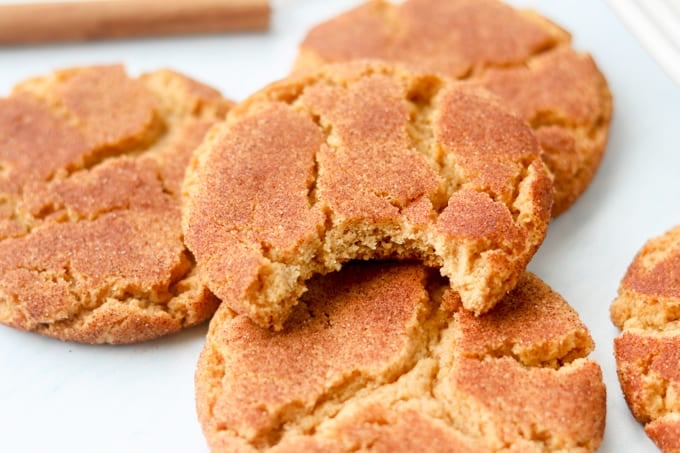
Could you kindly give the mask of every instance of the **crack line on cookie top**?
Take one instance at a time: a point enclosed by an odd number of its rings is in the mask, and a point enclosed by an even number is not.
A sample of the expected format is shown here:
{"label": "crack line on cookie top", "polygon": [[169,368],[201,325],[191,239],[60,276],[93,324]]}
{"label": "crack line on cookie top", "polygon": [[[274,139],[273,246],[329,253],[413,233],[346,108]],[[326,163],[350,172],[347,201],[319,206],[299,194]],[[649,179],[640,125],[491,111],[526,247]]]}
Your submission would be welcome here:
{"label": "crack line on cookie top", "polygon": [[[632,290],[620,289],[619,294],[611,306],[616,308],[617,316],[616,326],[623,331],[635,328],[639,328],[646,332],[652,333],[669,332],[680,332],[680,299],[671,296],[665,297],[638,293]],[[623,311],[626,316],[621,326],[619,325],[618,318],[618,314]],[[631,309],[625,311],[617,308],[621,305],[632,305]],[[659,311],[664,315],[659,317]]]}
{"label": "crack line on cookie top", "polygon": [[[651,367],[654,360],[660,355],[660,351],[656,350],[652,350],[650,354],[635,363],[635,367],[639,369],[640,376],[649,377],[652,373]],[[653,420],[652,416],[649,412],[647,405],[643,403],[644,404],[635,404],[642,413],[640,415],[642,419],[640,421],[644,423],[648,423]],[[646,381],[645,384],[649,384]]]}
{"label": "crack line on cookie top", "polygon": [[[333,419],[342,410],[342,405],[364,392],[397,382],[401,377],[409,374],[421,361],[428,356],[429,344],[433,339],[428,336],[431,330],[440,331],[442,323],[448,322],[440,314],[437,303],[429,300],[421,303],[428,306],[428,313],[414,314],[414,316],[422,316],[426,318],[414,324],[413,328],[420,328],[424,326],[440,326],[433,328],[421,329],[425,334],[425,340],[409,341],[404,354],[405,363],[396,367],[398,360],[391,361],[381,375],[372,376],[356,369],[344,374],[331,386],[321,393],[311,408],[306,408],[296,401],[281,406],[274,412],[269,414],[271,418],[278,421],[277,425],[260,439],[256,439],[251,445],[258,449],[272,448],[279,444],[289,430],[308,419],[309,420],[322,416],[326,419]],[[305,427],[301,432],[305,435],[314,435],[319,424],[313,424]],[[236,431],[225,425],[216,426],[217,431],[223,431],[238,436]],[[322,312],[326,325],[332,328],[332,321],[326,312]],[[407,336],[413,340],[415,335]]]}
{"label": "crack line on cookie top", "polygon": [[[415,83],[404,76],[399,67],[365,65],[352,80],[336,80],[326,72],[322,72],[312,79],[314,85],[321,83],[325,85],[349,88],[363,77],[374,75],[385,75],[397,77],[406,90],[404,99],[410,107],[409,120],[406,126],[407,136],[411,142],[411,147],[424,156],[430,166],[442,180],[443,186],[438,189],[438,193],[428,195],[437,216],[445,209],[451,196],[460,188],[470,182],[463,174],[452,155],[441,148],[441,144],[435,138],[433,117],[438,103],[446,88],[444,81],[436,76],[420,75]],[[300,101],[309,86],[299,86],[292,96],[288,90],[275,93],[268,99],[281,101],[300,111],[306,112],[325,136],[325,145],[332,149],[336,147],[329,142],[333,129],[332,123],[324,121],[320,114],[311,110]],[[486,194],[493,200],[506,205],[516,224],[520,213],[514,206],[519,194],[520,183],[529,175],[528,170],[531,163],[540,156],[528,156],[517,162],[522,168],[513,182],[514,192],[508,202],[500,200],[499,195],[484,187],[477,187],[473,190]],[[319,168],[315,153],[314,181],[310,186],[310,197],[314,207],[318,199],[316,194]],[[401,211],[406,206],[392,204]],[[426,138],[424,147],[422,136]]]}
{"label": "crack line on cookie top", "polygon": [[434,129],[434,115],[445,87],[443,80],[435,77],[420,77],[418,82],[409,87],[405,97],[410,109],[409,114],[410,118],[406,128],[407,135],[411,143],[411,147],[425,157],[429,165],[437,174],[441,178],[437,192],[428,196],[437,216],[445,209],[452,194],[457,191],[461,184],[461,175],[455,161],[446,160],[446,154],[437,140]]}
{"label": "crack line on cookie top", "polygon": [[[557,52],[563,48],[571,48],[571,41],[569,37],[563,38],[554,36],[552,40],[537,48],[532,50],[525,58],[521,60],[502,62],[480,62],[469,66],[453,78],[463,81],[483,81],[484,76],[489,70],[500,69],[507,69],[523,67],[530,69],[535,61],[540,59],[552,52]],[[559,121],[552,123],[570,129],[582,129],[577,125],[572,123],[568,117],[560,117]],[[589,136],[592,136],[593,132],[598,130],[598,125],[604,122],[606,118],[604,113],[600,113],[597,120],[587,128]],[[604,104],[607,97],[605,93],[600,93],[600,105]],[[540,126],[535,123],[535,118],[530,118],[529,121],[534,129]],[[393,41],[396,34],[392,32],[391,37]],[[393,5],[392,10],[399,7]],[[545,125],[543,121],[540,125]]]}
{"label": "crack line on cookie top", "polygon": [[[78,160],[55,170],[43,180],[46,187],[58,179],[66,180],[82,172],[88,172],[109,162],[121,159],[140,157],[152,153],[159,148],[163,148],[164,143],[172,137],[164,121],[159,118],[157,122],[161,127],[160,132],[145,142],[132,143],[117,150],[117,146],[105,145],[90,151],[89,155],[83,156]],[[58,223],[77,222],[87,220],[95,220],[101,215],[111,212],[128,210],[129,201],[126,206],[115,206],[103,209],[93,213],[88,213],[84,216],[76,215],[64,206],[58,209],[54,206],[36,215],[26,216],[20,214],[17,209],[13,209],[13,216],[20,221],[26,227],[24,233],[16,237],[21,237],[29,235],[49,217]],[[19,201],[15,204],[20,204],[24,197],[25,188],[23,184],[20,188]],[[63,211],[63,215],[55,216],[53,215]],[[40,221],[36,226],[35,220]]]}
{"label": "crack line on cookie top", "polygon": [[[219,349],[210,342],[210,336],[217,327],[217,323],[211,323],[209,330],[208,337],[204,349],[207,350],[210,348],[210,357],[215,358],[217,363],[216,365],[211,363],[213,371],[213,375],[211,377],[218,387],[223,385],[223,381],[226,374],[225,362],[224,357]],[[207,402],[208,410],[208,414],[210,422],[215,421],[215,407],[217,403],[217,397],[216,392],[211,392],[210,396]],[[229,429],[222,423],[215,423],[212,427],[217,431],[224,431],[236,434],[236,432]],[[199,358],[200,361],[205,353],[204,351]],[[215,318],[220,315],[218,313]]]}
{"label": "crack line on cookie top", "polygon": [[130,201],[126,200],[125,202],[119,205],[106,207],[93,212],[85,213],[84,215],[75,212],[62,203],[58,205],[51,203],[48,205],[43,205],[37,214],[22,218],[27,228],[27,235],[53,224],[65,224],[69,223],[74,224],[88,222],[95,222],[105,215],[130,211]]}
{"label": "crack line on cookie top", "polygon": [[[53,200],[48,203],[41,205],[39,211],[26,215],[19,215],[17,211],[13,213],[16,219],[20,220],[25,228],[24,234],[19,236],[13,236],[13,238],[22,238],[28,236],[32,233],[55,224],[77,224],[87,222],[96,222],[101,218],[111,214],[133,212],[131,206],[131,200],[128,198],[119,203],[114,204],[100,208],[95,211],[83,212],[77,212],[70,207],[64,200]],[[166,197],[176,198],[174,195],[165,189],[160,171],[156,172],[156,179],[159,184],[159,189]],[[141,208],[134,211],[141,213],[146,212],[153,213],[157,207],[151,207],[147,209]],[[12,238],[3,238],[0,242],[7,240]]]}
{"label": "crack line on cookie top", "polygon": [[[419,328],[425,339],[419,342],[410,354],[411,364],[386,381],[363,375],[355,369],[332,387],[326,390],[310,409],[305,409],[298,400],[268,415],[279,423],[272,432],[263,434],[264,439],[259,439],[254,442],[247,441],[235,430],[224,424],[213,427],[217,430],[245,440],[258,450],[275,447],[284,439],[287,434],[324,437],[324,431],[318,431],[324,424],[337,418],[341,413],[343,405],[353,401],[360,403],[371,403],[372,391],[384,386],[397,385],[400,380],[410,375],[423,360],[434,361],[436,366],[428,373],[431,377],[429,394],[416,397],[401,394],[382,403],[387,411],[397,409],[397,405],[419,399],[426,399],[434,404],[433,410],[426,410],[424,415],[444,422],[466,438],[485,441],[484,433],[469,428],[463,421],[458,410],[450,410],[447,406],[445,392],[438,396],[441,387],[446,385],[456,363],[462,356],[457,353],[447,354],[441,347],[445,341],[452,341],[450,348],[457,352],[456,343],[459,333],[456,316],[447,311],[451,309],[455,312],[461,309],[459,304],[452,307],[442,303],[442,279],[433,272],[429,272],[423,285],[431,308]],[[517,431],[518,437],[547,447],[554,445],[555,439],[546,431],[537,426],[532,426],[529,433]],[[223,356],[219,352],[221,379],[214,379],[218,389],[225,385],[224,380]],[[210,396],[210,417],[214,417],[215,398]],[[514,443],[501,437],[500,440],[506,448],[512,447]],[[328,399],[328,395],[343,388],[341,395]],[[583,441],[576,446],[588,446],[587,441]],[[213,347],[209,339],[208,346]],[[218,393],[212,390],[211,395]],[[288,411],[285,417],[280,416]],[[308,424],[303,423],[306,417]],[[309,425],[309,420],[315,421]]]}
{"label": "crack line on cookie top", "polygon": [[[84,292],[78,289],[79,285],[87,282],[87,278],[83,276],[78,277],[69,261],[59,267],[60,271],[50,268],[43,268],[24,266],[15,266],[11,268],[17,270],[22,269],[37,275],[46,282],[56,283],[62,281],[67,284],[67,289],[72,298],[78,303],[79,309],[68,316],[54,321],[33,323],[33,316],[24,312],[25,318],[32,321],[20,327],[33,330],[37,327],[40,331],[45,331],[72,326],[83,321],[105,304],[113,300],[122,304],[137,303],[141,309],[153,308],[164,312],[180,322],[184,326],[187,316],[186,310],[183,312],[171,309],[167,304],[172,300],[180,295],[192,291],[188,284],[185,289],[181,289],[184,283],[189,281],[195,274],[196,265],[189,258],[186,271],[168,282],[167,287],[156,290],[139,292],[127,287],[112,291],[120,282],[112,281],[96,289],[96,293],[90,293],[90,297],[83,299]],[[8,304],[11,312],[15,310],[25,311],[20,299]],[[7,298],[0,298],[0,305],[9,303]]]}
{"label": "crack line on cookie top", "polygon": [[[440,356],[438,360],[440,367],[432,383],[432,398],[439,403],[441,409],[440,413],[441,419],[465,436],[483,443],[488,441],[480,426],[473,427],[464,422],[470,416],[478,413],[474,408],[473,413],[469,413],[470,408],[461,415],[461,411],[456,408],[455,402],[446,398],[447,391],[446,387],[449,376],[453,373],[457,361],[464,358],[473,358],[460,355],[457,350],[449,364],[444,365]],[[548,431],[540,430],[534,425],[528,433],[518,430],[516,434],[518,439],[536,443],[551,451],[551,446],[555,440]],[[559,364],[557,368],[546,366],[528,366],[513,356],[506,356],[528,369],[547,369],[553,372],[558,373],[573,366],[572,364]],[[511,449],[516,444],[502,435],[498,440],[502,445],[499,450]],[[482,362],[486,360],[496,360],[499,358],[488,357],[480,358],[474,357],[473,359]],[[575,446],[580,447],[589,445],[588,441],[576,441]],[[502,428],[492,422],[492,429]]]}
{"label": "crack line on cookie top", "polygon": [[165,306],[169,300],[173,298],[172,288],[191,274],[192,269],[172,280],[166,287],[159,290],[143,291],[136,291],[127,287],[116,288],[120,282],[112,281],[100,287],[97,292],[91,295],[92,297],[83,298],[83,294],[76,288],[81,284],[86,283],[88,279],[74,271],[70,262],[65,262],[59,268],[60,272],[50,268],[45,268],[25,266],[13,266],[10,270],[24,270],[38,275],[46,282],[56,282],[61,280],[68,284],[68,289],[72,296],[80,303],[82,308],[86,310],[96,309],[102,300],[111,299],[121,301],[136,299],[148,306],[153,305]]}
{"label": "crack line on cookie top", "polygon": [[525,59],[506,62],[484,62],[472,65],[468,69],[464,77],[455,77],[459,80],[475,81],[483,77],[489,70],[500,69],[508,69],[525,67],[530,68],[533,62],[552,52],[559,50],[563,46],[570,46],[570,42],[557,40],[536,49],[529,53]]}
{"label": "crack line on cookie top", "polygon": [[643,382],[641,383],[642,391],[654,394],[660,407],[650,408],[649,402],[644,402],[631,398],[629,404],[634,415],[642,424],[647,424],[652,422],[671,413],[676,413],[680,411],[680,406],[669,407],[668,394],[669,389],[673,386],[673,382],[652,369],[653,362],[663,353],[657,348],[649,350],[648,354],[635,362],[625,362],[616,364],[619,371],[623,370],[627,374],[631,373],[628,369],[629,367],[634,368],[633,374],[637,374]]}
{"label": "crack line on cookie top", "polygon": [[[419,82],[410,87],[406,97],[407,101],[411,107],[410,118],[407,130],[413,148],[425,156],[428,162],[441,179],[438,192],[429,196],[437,217],[447,207],[449,199],[459,190],[463,187],[469,186],[472,181],[465,177],[465,173],[456,160],[455,154],[444,149],[436,137],[434,115],[445,89],[445,85],[441,79],[433,80],[423,77]],[[472,190],[486,194],[494,201],[505,205],[513,218],[513,222],[517,225],[520,214],[514,203],[519,196],[521,183],[529,174],[528,170],[532,163],[539,156],[526,156],[516,162],[520,168],[519,174],[514,176],[512,183],[513,191],[509,200],[502,200],[499,195],[487,187],[477,186]]]}
{"label": "crack line on cookie top", "polygon": [[164,176],[160,167],[156,169],[155,174],[156,179],[160,187],[163,194],[170,197],[174,199],[179,199],[180,195],[174,192],[168,184]]}
{"label": "crack line on cookie top", "polygon": [[[290,106],[299,112],[307,114],[320,131],[323,137],[323,142],[321,146],[325,146],[332,150],[334,147],[330,142],[330,138],[333,133],[333,126],[331,122],[324,121],[324,119],[320,113],[312,111],[309,107],[304,104],[300,100],[305,90],[303,90],[298,97]],[[311,208],[319,207],[318,186],[319,173],[321,168],[318,156],[319,150],[315,150],[313,158],[312,172],[307,183],[307,197]]]}
{"label": "crack line on cookie top", "polygon": [[[63,167],[57,169],[45,178],[45,182],[50,182],[55,176],[68,176],[78,171],[89,170],[106,161],[121,156],[128,155],[132,156],[141,154],[150,149],[162,140],[168,134],[167,119],[163,117],[158,109],[154,108],[149,122],[145,125],[143,131],[137,131],[134,137],[126,136],[121,144],[106,143],[95,146],[90,145],[86,154],[81,156],[78,160],[70,162]],[[51,115],[55,118],[63,120],[71,127],[75,128],[88,143],[90,141],[87,134],[82,129],[81,118],[74,114],[64,106],[62,100],[58,98],[52,99],[37,92],[29,90],[22,93],[30,96],[47,108]]]}
{"label": "crack line on cookie top", "polygon": [[[187,327],[187,312],[173,310],[169,308],[168,303],[171,299],[180,295],[174,294],[167,298],[166,302],[151,302],[146,298],[129,293],[121,297],[102,297],[98,304],[88,308],[80,310],[72,316],[52,322],[41,322],[36,325],[39,332],[46,332],[68,328],[76,328],[76,335],[71,337],[72,341],[83,341],[78,339],[79,336],[88,334],[79,332],[77,325],[84,324],[89,317],[97,313],[100,308],[114,300],[118,304],[129,305],[133,304],[144,310],[157,310],[168,315],[175,321],[179,322],[178,328]],[[174,287],[178,286],[182,282],[180,281],[170,286]],[[127,320],[123,318],[118,321],[123,324]],[[166,334],[176,330],[171,328]],[[191,277],[187,274],[185,280]]]}
{"label": "crack line on cookie top", "polygon": [[[590,171],[590,163],[595,159],[599,159],[604,150],[603,145],[606,140],[606,132],[608,128],[607,121],[611,114],[607,109],[599,112],[595,121],[588,125],[575,123],[565,116],[555,112],[544,114],[541,112],[536,112],[528,121],[534,131],[539,131],[545,128],[556,127],[568,132],[574,140],[577,153],[580,164],[573,174],[573,179],[579,180],[581,174],[585,171]],[[602,148],[598,155],[594,155],[590,150],[594,147]]]}
{"label": "crack line on cookie top", "polygon": [[157,131],[146,137],[141,140],[130,140],[130,144],[114,145],[107,144],[90,148],[89,153],[75,162],[71,162],[64,167],[56,170],[44,180],[48,183],[57,177],[63,177],[67,178],[80,172],[90,171],[110,161],[128,157],[135,158],[146,154],[158,147],[169,137],[169,130],[166,124],[159,117],[158,121],[154,121],[157,125],[152,126],[152,130],[157,128]]}
{"label": "crack line on cookie top", "polygon": [[491,359],[510,358],[519,364],[527,368],[545,368],[557,370],[580,359],[586,358],[589,352],[587,348],[579,346],[578,342],[578,338],[583,336],[576,334],[575,343],[572,347],[568,347],[560,354],[553,357],[542,356],[537,360],[530,360],[523,357],[521,353],[515,351],[515,347],[520,343],[515,343],[510,340],[505,341],[504,343],[487,349],[480,353],[471,353],[461,354],[461,357],[482,361]]}
{"label": "crack line on cookie top", "polygon": [[565,115],[558,111],[554,110],[536,110],[527,120],[531,127],[535,130],[551,127],[558,127],[569,130],[579,135],[579,142],[586,139],[591,140],[595,140],[605,125],[606,119],[609,116],[605,108],[604,111],[599,112],[594,121],[590,124],[580,124],[572,120],[569,116]]}
{"label": "crack line on cookie top", "polygon": [[[483,75],[488,69],[500,69],[526,66],[527,68],[536,59],[563,46],[571,46],[571,40],[569,36],[557,36],[553,35],[550,40],[546,42],[542,45],[532,49],[524,59],[518,60],[496,62],[492,61],[477,62],[471,64],[452,77],[458,80],[464,80],[475,79]],[[394,18],[397,11],[401,8],[400,4],[383,1],[378,3],[379,9],[377,14],[390,34],[386,48],[393,48],[398,46],[397,39],[402,31],[402,27],[396,27]],[[532,20],[524,17],[528,10],[514,10],[525,20]],[[544,27],[540,27],[542,31],[548,33]]]}

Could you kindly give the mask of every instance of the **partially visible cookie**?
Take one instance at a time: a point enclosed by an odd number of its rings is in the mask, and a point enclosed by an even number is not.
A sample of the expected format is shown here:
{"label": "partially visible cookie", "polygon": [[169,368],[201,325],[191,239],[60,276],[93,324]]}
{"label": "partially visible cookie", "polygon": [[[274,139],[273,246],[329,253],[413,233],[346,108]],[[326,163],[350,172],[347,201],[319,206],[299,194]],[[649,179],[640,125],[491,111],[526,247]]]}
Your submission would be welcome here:
{"label": "partially visible cookie", "polygon": [[437,273],[415,264],[351,263],[338,273],[315,278],[281,332],[265,330],[223,304],[213,318],[196,373],[196,392],[198,415],[212,452],[294,451],[473,452],[595,451],[601,443],[605,421],[605,390],[599,365],[587,358],[594,345],[588,331],[568,304],[533,274],[524,274],[516,287],[492,311],[477,317],[462,309],[457,298]]}
{"label": "partially visible cookie", "polygon": [[235,311],[246,314],[260,325],[280,328],[312,275],[336,270],[351,259],[409,258],[421,260],[450,277],[452,288],[459,294],[466,309],[483,314],[513,288],[545,234],[550,216],[552,183],[540,156],[540,148],[529,126],[508,111],[484,90],[441,77],[376,62],[354,62],[323,67],[315,72],[273,83],[233,109],[224,123],[214,128],[195,154],[185,181],[186,200],[183,220],[186,243],[206,272],[209,288]]}
{"label": "partially visible cookie", "polygon": [[662,235],[647,242],[634,259],[621,283],[618,296],[611,305],[611,316],[614,324],[622,330],[622,334],[614,342],[619,378],[624,395],[633,414],[643,424],[648,435],[665,452],[680,452],[680,225]]}
{"label": "partially visible cookie", "polygon": [[607,140],[611,110],[611,96],[604,78],[589,55],[576,53],[571,47],[569,34],[550,21],[531,11],[517,10],[494,0],[410,0],[397,4],[382,0],[374,0],[318,25],[310,31],[300,46],[300,51],[294,70],[300,72],[315,68],[322,64],[356,59],[373,58],[406,63],[456,78],[476,81],[500,96],[519,112],[534,128],[544,150],[543,158],[555,177],[553,215],[557,216],[569,208],[586,189],[599,165]]}
{"label": "partially visible cookie", "polygon": [[231,105],[217,91],[172,71],[160,70],[134,79],[127,76],[121,66],[99,66],[68,69],[18,84],[10,96],[0,100],[0,323],[65,340],[92,343],[129,343],[152,339],[204,321],[215,311],[217,303],[196,271],[194,260],[183,244],[180,207],[180,189],[190,156],[211,125],[224,116]]}

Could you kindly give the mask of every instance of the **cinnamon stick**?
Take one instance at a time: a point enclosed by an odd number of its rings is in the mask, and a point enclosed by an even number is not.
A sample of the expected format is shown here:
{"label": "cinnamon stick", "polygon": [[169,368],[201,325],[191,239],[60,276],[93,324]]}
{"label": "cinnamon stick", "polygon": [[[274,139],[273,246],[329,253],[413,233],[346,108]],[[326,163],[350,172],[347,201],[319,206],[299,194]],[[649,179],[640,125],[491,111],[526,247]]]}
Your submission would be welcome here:
{"label": "cinnamon stick", "polygon": [[270,7],[267,0],[96,0],[92,1],[71,1],[43,3],[0,4],[0,44],[37,43],[64,41],[77,41],[180,34],[211,33],[229,31],[264,30],[269,26]]}

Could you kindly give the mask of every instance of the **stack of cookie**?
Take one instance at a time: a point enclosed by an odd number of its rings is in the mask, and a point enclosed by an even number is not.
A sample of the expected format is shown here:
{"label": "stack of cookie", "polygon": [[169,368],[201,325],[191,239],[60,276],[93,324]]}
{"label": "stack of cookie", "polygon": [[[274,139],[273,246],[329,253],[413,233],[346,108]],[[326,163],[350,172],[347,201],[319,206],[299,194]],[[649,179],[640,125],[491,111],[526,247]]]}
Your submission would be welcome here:
{"label": "stack of cookie", "polygon": [[[118,66],[70,69],[20,83],[0,107],[0,323],[66,340],[93,343],[130,343],[152,339],[213,318],[195,377],[199,419],[213,451],[594,451],[601,444],[605,420],[605,390],[599,366],[587,357],[594,347],[588,330],[565,301],[525,268],[545,237],[550,219],[565,212],[586,189],[600,162],[607,139],[612,100],[605,81],[589,55],[573,51],[568,33],[536,13],[515,10],[494,0],[411,0],[398,4],[375,0],[315,27],[304,40],[292,76],[264,88],[235,107],[209,87],[167,70],[131,78]],[[639,300],[637,292],[657,298],[658,274],[640,275],[666,258],[653,251],[628,273],[625,290],[612,312],[617,324],[629,330],[617,342],[624,386],[638,416],[659,443],[670,451],[680,423],[673,412],[677,370],[672,363],[677,280],[662,310]],[[657,380],[670,381],[663,408],[654,394],[649,362]]]}
{"label": "stack of cookie", "polygon": [[[194,155],[185,179],[184,238],[211,290],[223,303],[212,321],[196,376],[199,419],[213,451],[252,451],[271,448],[285,451],[370,449],[392,451],[595,450],[604,430],[605,393],[600,367],[586,358],[593,346],[587,330],[564,301],[524,268],[544,237],[550,216],[552,189],[550,173],[541,159],[539,143],[530,126],[497,98],[473,84],[463,84],[436,74],[375,61],[327,65],[270,85],[233,109],[223,124],[214,127]],[[417,260],[423,264],[366,264],[379,259]]]}

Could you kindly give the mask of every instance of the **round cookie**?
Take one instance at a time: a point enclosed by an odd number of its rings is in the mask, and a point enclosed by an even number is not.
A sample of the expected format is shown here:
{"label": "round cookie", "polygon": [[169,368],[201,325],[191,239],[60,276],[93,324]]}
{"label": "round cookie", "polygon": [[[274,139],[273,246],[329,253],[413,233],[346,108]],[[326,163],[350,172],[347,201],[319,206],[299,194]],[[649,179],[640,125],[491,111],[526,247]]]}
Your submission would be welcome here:
{"label": "round cookie", "polygon": [[305,71],[326,63],[368,58],[407,63],[459,79],[468,79],[481,84],[501,97],[532,125],[544,150],[543,158],[555,177],[553,216],[557,216],[569,208],[586,189],[599,165],[606,145],[611,114],[611,96],[604,78],[589,55],[576,53],[571,47],[569,34],[548,20],[531,11],[517,10],[494,0],[410,0],[397,4],[379,0],[369,2],[317,26],[310,31],[302,43],[294,71]]}
{"label": "round cookie", "polygon": [[589,332],[566,302],[533,274],[525,273],[515,288],[491,311],[478,317],[460,308],[459,301],[446,282],[424,266],[408,263],[351,263],[340,272],[312,279],[310,287],[280,333],[263,329],[223,304],[213,318],[195,375],[198,416],[212,452],[291,451],[392,451],[473,452],[594,451],[601,443],[605,423],[606,397],[600,366],[586,357],[594,347]]}
{"label": "round cookie", "polygon": [[191,154],[211,125],[224,116],[231,105],[216,91],[172,71],[162,70],[129,79],[121,66],[98,66],[67,69],[20,83],[7,98],[0,99],[0,323],[64,340],[91,343],[129,343],[152,339],[204,321],[212,315],[218,304],[196,272],[195,261],[184,245],[181,230],[180,189]]}
{"label": "round cookie", "polygon": [[506,110],[487,92],[459,82],[375,62],[355,62],[324,67],[315,72],[271,84],[232,110],[224,123],[212,129],[189,165],[184,187],[186,199],[183,221],[186,243],[206,273],[210,290],[237,312],[247,314],[259,325],[280,328],[312,275],[336,270],[351,259],[416,258],[448,275],[465,308],[483,314],[514,286],[544,236],[550,216],[551,180],[539,154],[539,146],[529,126]]}
{"label": "round cookie", "polygon": [[680,452],[680,225],[662,235],[648,241],[635,257],[621,283],[618,296],[611,305],[611,316],[613,323],[623,331],[614,341],[618,375],[622,390],[633,414],[643,424],[648,435],[664,452]]}

